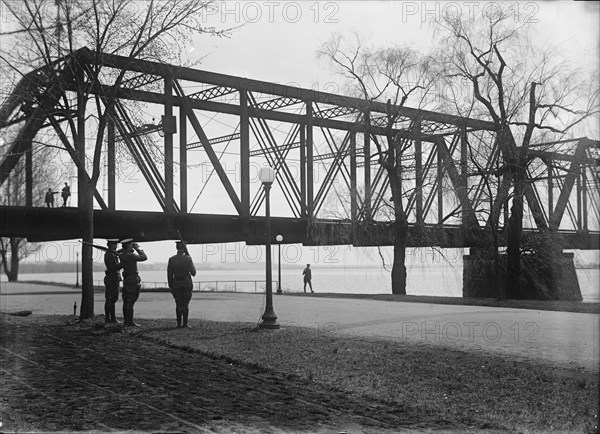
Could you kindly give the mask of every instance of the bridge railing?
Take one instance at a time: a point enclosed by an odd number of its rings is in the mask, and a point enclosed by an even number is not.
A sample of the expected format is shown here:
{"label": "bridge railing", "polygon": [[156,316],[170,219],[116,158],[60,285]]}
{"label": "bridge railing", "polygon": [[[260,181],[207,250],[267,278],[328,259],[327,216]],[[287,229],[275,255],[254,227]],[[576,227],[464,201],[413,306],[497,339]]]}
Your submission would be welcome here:
{"label": "bridge railing", "polygon": [[[265,291],[266,283],[264,280],[202,280],[194,282],[194,291],[201,292],[232,292],[255,293],[261,293]],[[142,291],[169,291],[168,282],[163,282],[142,281]],[[94,280],[94,287],[98,290],[104,290],[104,282],[101,280]],[[274,291],[276,290],[278,281],[274,279],[272,286]]]}

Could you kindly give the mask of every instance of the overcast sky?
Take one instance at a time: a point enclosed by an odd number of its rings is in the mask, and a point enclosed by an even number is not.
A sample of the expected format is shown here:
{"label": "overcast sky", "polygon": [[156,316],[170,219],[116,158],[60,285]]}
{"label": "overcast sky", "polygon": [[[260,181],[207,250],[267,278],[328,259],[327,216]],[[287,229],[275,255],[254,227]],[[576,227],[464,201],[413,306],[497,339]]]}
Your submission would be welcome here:
{"label": "overcast sky", "polygon": [[[242,26],[233,31],[230,38],[204,38],[198,41],[190,57],[206,56],[199,68],[211,71],[261,80],[312,88],[335,93],[340,87],[340,79],[333,74],[329,65],[316,59],[316,52],[320,45],[336,32],[344,35],[359,32],[375,45],[394,44],[407,44],[425,50],[431,48],[434,38],[430,20],[446,12],[454,13],[458,11],[475,20],[480,19],[483,14],[493,12],[497,2],[436,2],[356,1],[315,2],[307,1],[266,1],[232,2],[217,2],[218,7],[207,18],[207,24],[225,28]],[[598,65],[599,16],[597,7],[584,2],[569,2],[515,2],[511,9],[515,21],[531,24],[535,44],[559,47],[564,58],[584,68],[591,68]],[[341,263],[378,261],[377,253],[351,252],[344,248]],[[147,247],[153,260],[163,260],[168,254],[158,246],[163,243],[153,243]],[[207,249],[197,245],[191,250],[197,249],[201,256]],[[311,256],[312,252],[307,252],[307,258]]]}
{"label": "overcast sky", "polygon": [[[332,73],[330,65],[316,59],[316,50],[334,33],[349,35],[356,31],[376,46],[388,44],[407,44],[426,51],[432,46],[434,39],[433,30],[429,21],[445,13],[460,13],[474,20],[493,12],[499,3],[470,1],[458,2],[342,1],[275,1],[219,2],[206,17],[206,25],[222,28],[234,28],[229,38],[198,38],[195,45],[189,52],[190,59],[203,58],[200,69],[261,80],[294,85],[335,93],[340,92],[340,79]],[[530,24],[536,45],[559,47],[561,56],[581,68],[589,69],[599,64],[598,2],[539,2],[515,2],[510,5],[515,22]],[[165,262],[172,253],[172,243],[144,243],[151,262]],[[127,185],[126,189],[132,200],[128,198],[119,203],[135,203],[143,189]],[[201,246],[192,246],[192,255],[200,255]],[[349,257],[343,261],[354,261]]]}
{"label": "overcast sky", "polygon": [[[316,61],[315,52],[335,31],[343,35],[359,32],[375,45],[394,44],[407,44],[427,51],[433,44],[433,31],[429,22],[442,14],[459,13],[476,21],[486,14],[492,13],[499,3],[470,1],[458,2],[344,1],[265,1],[231,2],[217,2],[218,7],[207,18],[207,22],[217,27],[243,26],[233,31],[229,39],[201,39],[195,51],[207,55],[200,68],[217,72],[282,83],[297,83],[305,88],[319,82],[322,87],[335,80],[328,65]],[[530,24],[536,44],[562,47],[562,56],[579,64],[598,65],[598,2],[536,1],[536,2],[513,2],[509,9],[515,22]],[[511,3],[502,1],[503,6]]]}

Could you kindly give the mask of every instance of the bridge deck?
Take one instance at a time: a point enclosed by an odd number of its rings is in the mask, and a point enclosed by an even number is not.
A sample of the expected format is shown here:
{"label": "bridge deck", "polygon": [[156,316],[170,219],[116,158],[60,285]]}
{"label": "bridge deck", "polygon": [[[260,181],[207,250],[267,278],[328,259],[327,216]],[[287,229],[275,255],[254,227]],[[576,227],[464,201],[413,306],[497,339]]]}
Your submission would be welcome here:
{"label": "bridge deck", "polygon": [[[249,244],[264,244],[266,227],[265,217],[243,218],[233,215],[124,211],[94,210],[94,233],[96,238],[134,238],[139,241],[176,240],[178,229],[190,243],[245,242]],[[301,243],[307,245],[336,245],[345,244],[361,246],[393,245],[393,235],[391,227],[386,222],[367,226],[363,224],[354,229],[349,221],[335,221],[319,220],[311,225],[304,219],[284,217],[271,217],[271,231],[273,238],[278,234],[284,235],[284,243]],[[51,241],[81,238],[83,233],[83,214],[78,208],[52,208],[8,207],[0,207],[0,236],[12,236],[25,237],[30,241]],[[478,240],[464,231],[463,227],[448,225],[425,225],[420,229],[411,224],[407,243],[409,247],[434,246],[450,248],[471,247],[478,244]],[[558,231],[562,238],[564,249],[600,249],[600,232]]]}

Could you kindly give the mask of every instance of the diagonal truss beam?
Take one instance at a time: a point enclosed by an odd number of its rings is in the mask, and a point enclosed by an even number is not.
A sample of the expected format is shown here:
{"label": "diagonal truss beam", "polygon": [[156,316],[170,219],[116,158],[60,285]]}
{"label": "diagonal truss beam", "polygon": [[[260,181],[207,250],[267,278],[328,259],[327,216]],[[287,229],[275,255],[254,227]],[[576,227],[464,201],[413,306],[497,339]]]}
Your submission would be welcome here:
{"label": "diagonal truss beam", "polygon": [[580,173],[581,161],[586,157],[586,149],[593,142],[587,139],[580,139],[577,145],[568,173],[566,177],[554,210],[551,216],[549,226],[551,230],[557,230],[559,226],[568,203],[574,184]]}
{"label": "diagonal truss beam", "polygon": [[173,87],[177,95],[181,98],[181,102],[185,112],[202,144],[212,164],[237,212],[240,216],[244,214],[243,208],[241,202],[234,189],[211,144],[202,127],[192,107],[181,86],[177,80],[173,79]]}
{"label": "diagonal truss beam", "polygon": [[461,178],[452,158],[451,154],[445,142],[444,138],[440,138],[436,141],[436,145],[441,156],[445,171],[449,176],[462,207],[462,211],[466,219],[467,225],[470,229],[479,229],[479,224],[472,205],[469,199],[467,190],[462,185]]}
{"label": "diagonal truss beam", "polygon": [[[52,113],[48,114],[48,119],[58,135],[65,148],[69,154],[71,158],[80,171],[85,174],[86,182],[90,183],[90,179],[89,175],[85,169],[83,162],[78,158],[77,153],[65,134],[62,130],[59,123],[56,119]],[[99,205],[103,210],[108,208],[101,195],[95,187],[94,190],[94,196],[97,201]]]}
{"label": "diagonal truss beam", "polygon": [[[299,208],[301,194],[300,189],[294,179],[285,158],[293,147],[293,144],[299,132],[300,126],[296,124],[289,134],[283,146],[278,146],[274,137],[266,121],[260,117],[252,118],[250,124],[261,149],[260,149],[275,172],[283,174],[283,180],[278,176],[278,182],[287,201],[295,216],[299,216],[301,212]],[[251,214],[255,214],[265,198],[261,189],[251,208]],[[256,100],[250,91],[248,94],[248,98],[251,108],[255,108],[257,104]],[[266,140],[262,139],[264,134]]]}

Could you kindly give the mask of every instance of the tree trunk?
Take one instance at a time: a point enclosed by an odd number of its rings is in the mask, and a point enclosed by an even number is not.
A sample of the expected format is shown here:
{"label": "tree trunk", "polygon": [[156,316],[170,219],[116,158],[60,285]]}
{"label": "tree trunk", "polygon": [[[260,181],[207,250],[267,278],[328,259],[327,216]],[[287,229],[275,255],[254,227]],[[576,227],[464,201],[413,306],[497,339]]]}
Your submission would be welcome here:
{"label": "tree trunk", "polygon": [[10,271],[7,270],[7,277],[10,282],[14,282],[18,281],[19,261],[19,245],[21,240],[20,238],[10,237],[11,257],[11,264]]}
{"label": "tree trunk", "polygon": [[1,256],[0,261],[0,272],[3,265],[6,276],[9,282],[14,282],[18,281],[19,261],[19,245],[22,238],[11,237],[9,241],[11,252],[10,268],[8,265],[6,255],[6,250],[1,250],[0,252]]}
{"label": "tree trunk", "polygon": [[405,264],[406,250],[406,242],[408,231],[408,223],[405,215],[397,216],[394,223],[395,232],[394,247],[394,255],[391,275],[392,285],[392,293],[406,295],[406,288],[407,272]]}
{"label": "tree trunk", "polygon": [[[80,319],[94,318],[94,300],[93,277],[93,249],[91,245],[83,243],[81,256],[82,260],[82,295],[80,313]],[[94,234],[93,231],[94,218],[93,209],[93,195],[94,187],[92,183],[81,183],[85,185],[86,191],[80,196],[83,201],[80,205],[83,215],[83,241],[89,243],[93,243]]]}
{"label": "tree trunk", "polygon": [[523,221],[523,196],[525,187],[523,178],[518,175],[515,185],[513,203],[511,209],[511,213],[508,224],[507,249],[507,264],[506,287],[506,296],[512,299],[520,293],[520,288],[519,283],[521,274],[520,251],[521,240]]}

